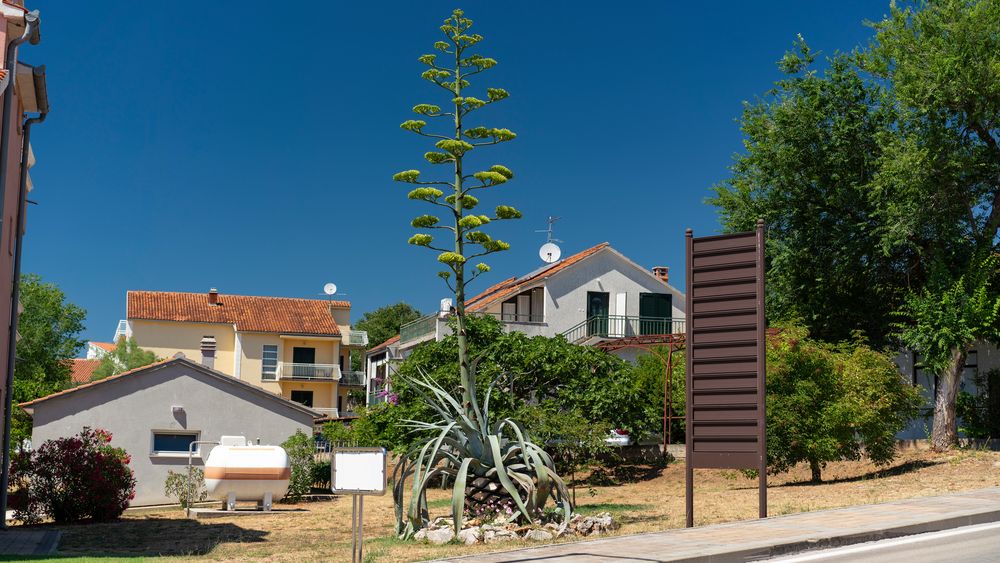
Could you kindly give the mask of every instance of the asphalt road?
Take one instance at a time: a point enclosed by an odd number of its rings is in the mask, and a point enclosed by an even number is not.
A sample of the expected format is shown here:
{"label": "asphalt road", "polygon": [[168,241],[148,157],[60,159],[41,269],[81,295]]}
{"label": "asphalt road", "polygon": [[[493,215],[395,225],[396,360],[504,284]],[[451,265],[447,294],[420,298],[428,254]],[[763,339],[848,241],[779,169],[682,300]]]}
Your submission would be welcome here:
{"label": "asphalt road", "polygon": [[990,523],[873,542],[838,548],[815,551],[769,560],[774,562],[791,563],[822,562],[828,563],[839,562],[920,563],[959,562],[965,563],[1000,562],[1000,522]]}

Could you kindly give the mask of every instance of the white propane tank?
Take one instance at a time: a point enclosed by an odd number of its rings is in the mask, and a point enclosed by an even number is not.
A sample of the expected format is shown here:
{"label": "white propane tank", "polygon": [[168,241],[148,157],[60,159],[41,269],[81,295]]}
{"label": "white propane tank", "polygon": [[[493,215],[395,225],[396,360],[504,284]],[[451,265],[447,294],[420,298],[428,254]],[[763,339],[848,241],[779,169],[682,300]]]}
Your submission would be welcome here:
{"label": "white propane tank", "polygon": [[241,440],[226,435],[219,441],[223,444],[213,448],[205,464],[204,473],[207,492],[213,498],[227,501],[228,508],[233,510],[236,501],[260,501],[265,509],[269,509],[272,500],[276,501],[287,493],[291,470],[288,456],[284,449],[278,446],[242,445],[228,445],[230,444],[246,444],[245,437]]}

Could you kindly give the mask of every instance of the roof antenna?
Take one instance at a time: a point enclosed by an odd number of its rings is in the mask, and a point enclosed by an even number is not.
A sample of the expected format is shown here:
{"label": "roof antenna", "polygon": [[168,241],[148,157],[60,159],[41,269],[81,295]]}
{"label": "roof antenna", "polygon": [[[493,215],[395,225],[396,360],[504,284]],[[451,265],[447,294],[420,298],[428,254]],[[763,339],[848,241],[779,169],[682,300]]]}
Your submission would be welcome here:
{"label": "roof antenna", "polygon": [[559,260],[561,256],[561,250],[555,242],[563,242],[562,240],[554,238],[553,233],[553,225],[560,217],[549,216],[547,221],[548,225],[547,229],[543,230],[536,230],[535,232],[547,234],[547,241],[542,246],[539,251],[539,255],[543,262],[550,264]]}

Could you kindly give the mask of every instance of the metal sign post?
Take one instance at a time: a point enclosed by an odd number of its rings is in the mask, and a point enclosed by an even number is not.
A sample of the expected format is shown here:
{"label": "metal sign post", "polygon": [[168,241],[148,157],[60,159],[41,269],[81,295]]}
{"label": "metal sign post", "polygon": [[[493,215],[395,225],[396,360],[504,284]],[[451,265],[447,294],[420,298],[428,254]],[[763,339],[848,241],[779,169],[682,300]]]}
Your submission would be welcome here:
{"label": "metal sign post", "polygon": [[759,474],[759,514],[762,519],[767,516],[765,377],[766,372],[764,283],[765,279],[764,244],[764,223],[761,219],[752,232],[694,238],[690,228],[686,234],[687,261],[686,330],[687,357],[686,384],[686,526],[694,526],[693,478],[695,468],[756,469]]}
{"label": "metal sign post", "polygon": [[382,448],[337,448],[331,452],[331,490],[335,493],[352,494],[352,563],[361,563],[363,559],[363,508],[365,495],[385,495],[387,479],[387,465],[386,450]]}

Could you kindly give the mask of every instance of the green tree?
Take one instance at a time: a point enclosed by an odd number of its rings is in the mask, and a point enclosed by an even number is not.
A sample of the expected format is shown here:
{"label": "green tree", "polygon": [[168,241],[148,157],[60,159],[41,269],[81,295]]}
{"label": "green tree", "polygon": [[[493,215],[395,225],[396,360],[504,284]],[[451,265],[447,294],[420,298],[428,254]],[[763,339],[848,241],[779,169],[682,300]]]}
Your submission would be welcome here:
{"label": "green tree", "polygon": [[413,107],[414,113],[446,124],[446,134],[427,132],[425,119],[406,120],[400,128],[434,140],[437,151],[426,152],[424,157],[430,164],[448,166],[453,173],[453,180],[421,181],[419,170],[405,170],[394,175],[393,180],[418,186],[408,193],[408,197],[445,210],[446,222],[434,215],[420,215],[410,223],[416,229],[444,232],[443,240],[437,244],[431,234],[417,233],[408,242],[438,252],[437,260],[447,268],[438,274],[455,294],[458,358],[463,406],[474,421],[482,418],[476,392],[476,378],[470,367],[466,334],[465,286],[490,269],[481,261],[468,276],[465,263],[509,248],[509,244],[486,234],[484,226],[494,221],[521,218],[521,213],[513,207],[498,204],[492,215],[472,213],[479,205],[478,193],[504,184],[513,178],[511,170],[497,163],[484,170],[472,172],[466,168],[467,161],[477,148],[507,142],[517,137],[510,129],[480,126],[466,127],[472,113],[508,98],[507,90],[487,87],[485,100],[466,94],[471,85],[468,79],[494,67],[497,61],[469,51],[484,39],[481,35],[469,32],[473,22],[456,9],[440,28],[446,40],[434,43],[435,50],[450,58],[448,62],[439,63],[437,54],[423,54],[418,60],[429,68],[420,76],[446,92],[449,112],[437,105],[422,103]]}
{"label": "green tree", "polygon": [[133,338],[119,338],[115,348],[102,357],[98,366],[94,371],[92,380],[96,380],[148,365],[158,360],[153,352],[140,348]]}
{"label": "green tree", "polygon": [[714,190],[725,230],[745,230],[758,215],[768,221],[768,306],[772,319],[801,320],[816,337],[827,341],[847,340],[855,329],[863,330],[875,345],[903,343],[922,355],[939,376],[932,441],[937,449],[948,449],[958,441],[954,399],[967,352],[978,340],[997,341],[993,310],[997,304],[995,271],[985,261],[997,252],[1000,223],[1000,4],[991,0],[937,0],[901,8],[894,5],[887,19],[873,25],[876,34],[868,48],[831,58],[822,74],[812,68],[815,56],[802,42],[778,64],[788,74],[764,100],[748,105],[741,120],[748,150],[737,158],[732,177]]}
{"label": "green tree", "polygon": [[886,252],[905,252],[913,256],[912,270],[926,272],[924,284],[915,285],[901,310],[907,325],[900,332],[903,342],[919,352],[938,375],[932,442],[937,449],[947,449],[957,443],[956,395],[966,355],[977,340],[998,341],[996,267],[1000,221],[1000,3],[990,0],[939,0],[902,8],[893,5],[890,16],[875,26],[876,36],[863,63],[876,77],[891,84],[901,115],[894,135],[885,137],[885,160],[875,183],[875,196],[886,202],[880,233]]}
{"label": "green tree", "polygon": [[[13,399],[15,404],[35,399],[68,388],[71,380],[71,359],[77,356],[84,344],[80,334],[84,328],[85,310],[67,301],[65,295],[55,284],[43,282],[37,274],[24,274],[21,279],[20,298],[24,308],[19,318],[18,331],[20,337],[16,346],[17,361],[15,365]],[[15,409],[12,421],[12,444],[17,444],[31,436],[31,420],[21,409]]]}
{"label": "green tree", "polygon": [[829,341],[847,340],[855,330],[862,330],[877,344],[885,343],[906,286],[908,272],[899,257],[883,253],[878,229],[880,201],[871,197],[871,182],[878,172],[883,151],[879,139],[895,122],[893,107],[882,103],[887,94],[883,87],[865,80],[849,55],[830,57],[822,73],[812,68],[817,56],[800,37],[795,48],[778,63],[785,75],[764,98],[745,105],[741,120],[746,151],[736,158],[731,177],[714,188],[715,196],[708,201],[718,207],[722,227],[728,232],[751,231],[759,217],[767,223],[767,306],[769,319],[802,322],[816,338]]}
{"label": "green tree", "polygon": [[[419,310],[404,302],[399,302],[394,304],[380,307],[372,311],[364,313],[354,326],[357,330],[367,331],[369,339],[369,347],[378,345],[392,337],[398,335],[402,325],[418,319],[422,316]],[[361,369],[361,355],[352,357],[352,366],[356,371]]]}

